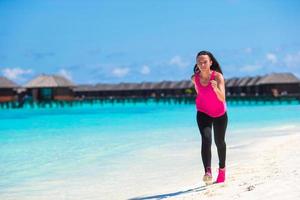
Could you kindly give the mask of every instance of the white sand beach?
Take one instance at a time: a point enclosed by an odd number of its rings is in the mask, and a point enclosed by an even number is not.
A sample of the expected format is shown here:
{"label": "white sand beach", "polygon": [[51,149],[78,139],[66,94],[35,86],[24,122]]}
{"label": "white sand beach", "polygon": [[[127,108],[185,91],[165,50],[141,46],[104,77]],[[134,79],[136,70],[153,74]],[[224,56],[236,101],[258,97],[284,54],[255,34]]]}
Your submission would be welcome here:
{"label": "white sand beach", "polygon": [[291,200],[300,199],[300,134],[289,134],[286,135],[275,136],[261,139],[259,143],[242,148],[233,149],[229,151],[233,154],[238,154],[237,160],[231,161],[231,165],[227,166],[227,181],[223,184],[216,184],[206,187],[199,183],[199,184],[189,188],[183,188],[180,192],[165,194],[166,199],[184,199],[188,200],[195,199],[211,199],[215,200],[236,199],[260,199],[285,200],[289,199]]}

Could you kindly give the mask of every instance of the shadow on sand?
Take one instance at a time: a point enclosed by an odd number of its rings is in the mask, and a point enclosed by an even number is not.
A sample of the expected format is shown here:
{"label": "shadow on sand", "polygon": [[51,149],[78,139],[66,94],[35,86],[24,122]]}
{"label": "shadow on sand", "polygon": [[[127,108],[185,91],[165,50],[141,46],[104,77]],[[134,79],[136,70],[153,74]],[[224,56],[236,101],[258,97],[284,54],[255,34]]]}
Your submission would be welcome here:
{"label": "shadow on sand", "polygon": [[162,194],[150,196],[141,197],[137,197],[128,199],[129,200],[146,200],[159,199],[157,200],[162,199],[172,197],[184,194],[188,194],[189,193],[203,191],[207,189],[207,186],[201,186],[199,187],[198,187],[191,189],[183,191],[180,191],[172,193]]}

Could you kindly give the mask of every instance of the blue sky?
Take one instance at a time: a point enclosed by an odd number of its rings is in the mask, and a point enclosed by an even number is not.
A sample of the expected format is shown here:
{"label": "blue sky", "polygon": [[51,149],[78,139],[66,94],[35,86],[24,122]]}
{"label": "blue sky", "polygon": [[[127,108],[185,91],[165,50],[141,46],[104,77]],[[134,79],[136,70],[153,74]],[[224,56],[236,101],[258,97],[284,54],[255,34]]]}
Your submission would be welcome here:
{"label": "blue sky", "polygon": [[42,73],[49,74],[60,74],[69,78],[78,84],[104,82],[108,83],[177,80],[189,79],[191,75],[195,61],[195,56],[199,50],[209,50],[215,55],[222,67],[225,78],[258,75],[274,72],[291,72],[300,77],[300,1],[294,0],[220,0],[216,1],[190,0],[185,1],[173,0],[109,0],[105,1],[97,0],[0,0],[0,75],[5,76],[21,84]]}

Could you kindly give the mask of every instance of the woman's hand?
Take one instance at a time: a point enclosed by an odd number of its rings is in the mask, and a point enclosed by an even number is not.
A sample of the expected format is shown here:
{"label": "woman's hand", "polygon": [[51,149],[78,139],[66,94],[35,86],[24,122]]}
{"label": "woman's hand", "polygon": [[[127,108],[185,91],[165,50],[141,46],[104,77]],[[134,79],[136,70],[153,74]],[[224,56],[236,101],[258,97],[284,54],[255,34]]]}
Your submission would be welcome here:
{"label": "woman's hand", "polygon": [[224,79],[222,75],[223,74],[221,74],[217,72],[216,76],[216,80],[211,80],[211,85],[219,100],[223,102],[225,102],[225,84]]}
{"label": "woman's hand", "polygon": [[211,82],[211,85],[214,91],[216,91],[218,89],[218,85],[217,81],[213,80],[209,81]]}

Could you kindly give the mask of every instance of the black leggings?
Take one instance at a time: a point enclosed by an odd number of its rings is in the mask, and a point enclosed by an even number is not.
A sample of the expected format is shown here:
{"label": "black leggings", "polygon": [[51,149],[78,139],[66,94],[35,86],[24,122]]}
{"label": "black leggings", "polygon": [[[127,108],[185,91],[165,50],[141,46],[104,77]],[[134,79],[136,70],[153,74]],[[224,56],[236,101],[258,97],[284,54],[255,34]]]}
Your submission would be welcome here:
{"label": "black leggings", "polygon": [[227,113],[219,117],[215,118],[211,117],[204,113],[198,111],[197,114],[197,122],[201,135],[202,140],[201,151],[202,159],[205,171],[206,173],[207,169],[211,167],[211,156],[212,134],[212,127],[213,125],[214,135],[214,140],[217,147],[218,154],[219,160],[219,168],[225,168],[226,152],[225,134],[227,126]]}

